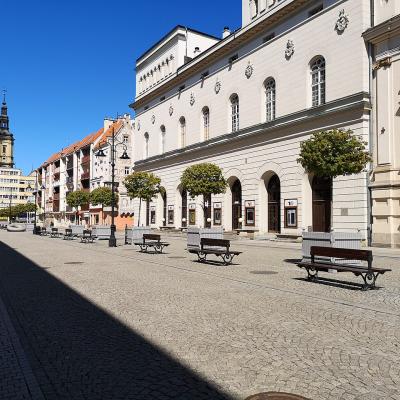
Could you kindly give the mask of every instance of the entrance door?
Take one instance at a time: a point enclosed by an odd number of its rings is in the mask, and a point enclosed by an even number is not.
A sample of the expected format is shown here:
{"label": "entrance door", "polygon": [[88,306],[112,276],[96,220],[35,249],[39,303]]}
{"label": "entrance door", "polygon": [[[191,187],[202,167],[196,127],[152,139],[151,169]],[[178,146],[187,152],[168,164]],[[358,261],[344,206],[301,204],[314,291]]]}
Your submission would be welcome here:
{"label": "entrance door", "polygon": [[331,178],[325,177],[314,177],[312,184],[312,198],[313,226],[313,231],[318,232],[329,232],[331,229],[331,212],[332,190],[332,182]]}
{"label": "entrance door", "polygon": [[241,184],[239,180],[236,180],[232,186],[231,190],[232,194],[232,228],[233,230],[238,229],[240,228],[240,224],[239,219],[242,216],[241,212],[242,208],[242,193]]}
{"label": "entrance door", "polygon": [[273,175],[269,180],[267,189],[268,195],[268,231],[272,233],[280,233],[280,181],[277,175]]}
{"label": "entrance door", "polygon": [[187,192],[188,191],[184,190],[182,192],[182,201],[181,208],[182,212],[181,219],[181,227],[187,227]]}

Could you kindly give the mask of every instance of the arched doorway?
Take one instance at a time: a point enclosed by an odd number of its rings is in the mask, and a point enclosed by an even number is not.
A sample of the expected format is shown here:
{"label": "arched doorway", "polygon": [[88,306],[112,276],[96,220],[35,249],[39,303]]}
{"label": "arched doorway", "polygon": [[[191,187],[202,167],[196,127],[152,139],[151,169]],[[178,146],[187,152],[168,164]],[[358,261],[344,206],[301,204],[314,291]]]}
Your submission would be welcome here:
{"label": "arched doorway", "polygon": [[238,229],[240,228],[240,224],[239,219],[241,218],[242,214],[242,190],[240,180],[236,179],[231,188],[232,196],[232,228],[233,230]]}
{"label": "arched doorway", "polygon": [[268,232],[275,233],[280,233],[280,199],[280,181],[278,175],[273,175],[268,182],[267,188],[268,196]]}
{"label": "arched doorway", "polygon": [[181,200],[182,198],[181,207],[181,226],[182,228],[187,227],[187,191],[185,190],[183,190],[181,194]]}
{"label": "arched doorway", "polygon": [[329,232],[331,229],[331,212],[332,190],[332,182],[331,178],[327,177],[314,177],[312,183],[312,199],[313,231],[318,232]]}

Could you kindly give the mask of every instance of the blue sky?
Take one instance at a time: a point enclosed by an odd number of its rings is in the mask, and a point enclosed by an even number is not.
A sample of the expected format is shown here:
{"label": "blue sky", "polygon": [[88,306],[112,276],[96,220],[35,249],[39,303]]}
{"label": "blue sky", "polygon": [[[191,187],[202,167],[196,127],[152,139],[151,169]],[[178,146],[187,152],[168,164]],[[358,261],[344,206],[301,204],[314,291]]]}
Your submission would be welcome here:
{"label": "blue sky", "polygon": [[136,58],[177,24],[185,25],[217,36],[221,35],[224,25],[236,29],[241,25],[241,0],[203,0],[198,2],[178,0],[163,1],[105,0],[73,0],[65,1],[43,0],[15,0],[1,2],[0,9],[2,50],[0,68],[0,90],[6,87],[11,129],[15,137],[15,165],[26,173],[40,164],[53,153],[73,142],[100,128],[104,117],[133,111],[127,106],[134,98],[134,68]]}

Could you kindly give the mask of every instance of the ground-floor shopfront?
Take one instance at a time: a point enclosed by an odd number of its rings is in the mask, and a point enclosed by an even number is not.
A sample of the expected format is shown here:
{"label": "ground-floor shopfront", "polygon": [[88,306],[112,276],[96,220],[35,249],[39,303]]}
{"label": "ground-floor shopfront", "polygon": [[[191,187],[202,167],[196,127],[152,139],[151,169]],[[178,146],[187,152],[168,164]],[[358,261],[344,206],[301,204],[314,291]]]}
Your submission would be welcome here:
{"label": "ground-floor shopfront", "polygon": [[[333,229],[341,231],[360,231],[367,240],[368,223],[367,178],[365,173],[332,179],[315,177],[305,172],[298,162],[300,143],[315,132],[336,128],[350,129],[367,141],[369,132],[369,112],[365,107],[365,101],[360,99],[360,103],[338,110],[326,109],[324,114],[309,116],[293,121],[283,117],[280,121],[246,129],[183,149],[135,163],[135,170],[151,171],[161,178],[161,183],[166,192],[149,202],[142,204],[140,224],[155,227],[166,226],[177,228],[192,226],[222,226],[226,231],[245,230],[260,235],[280,235],[300,236],[302,230],[329,231]],[[228,184],[226,193],[204,198],[192,198],[181,188],[180,177],[187,166],[203,162],[215,163],[221,168]],[[139,214],[139,203],[135,201],[135,215]]]}

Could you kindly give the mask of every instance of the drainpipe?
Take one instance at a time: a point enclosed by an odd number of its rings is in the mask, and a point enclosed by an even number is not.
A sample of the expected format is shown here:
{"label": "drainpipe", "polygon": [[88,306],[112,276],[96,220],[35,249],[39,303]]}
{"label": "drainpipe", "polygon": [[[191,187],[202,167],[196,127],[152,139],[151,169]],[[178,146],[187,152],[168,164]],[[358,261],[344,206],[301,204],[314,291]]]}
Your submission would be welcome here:
{"label": "drainpipe", "polygon": [[[372,245],[372,223],[373,219],[372,212],[372,193],[370,185],[370,175],[373,169],[373,161],[369,163],[366,180],[367,188],[367,213],[368,217],[367,222],[367,245],[370,246]],[[370,43],[368,43],[368,53],[369,75],[369,93],[371,101],[372,107],[374,106],[373,101],[373,45]],[[369,148],[373,151],[373,136],[374,130],[373,109],[370,113],[369,124]],[[375,17],[374,12],[374,0],[370,0],[370,14],[371,18],[370,21],[371,29],[374,25],[374,21]]]}

